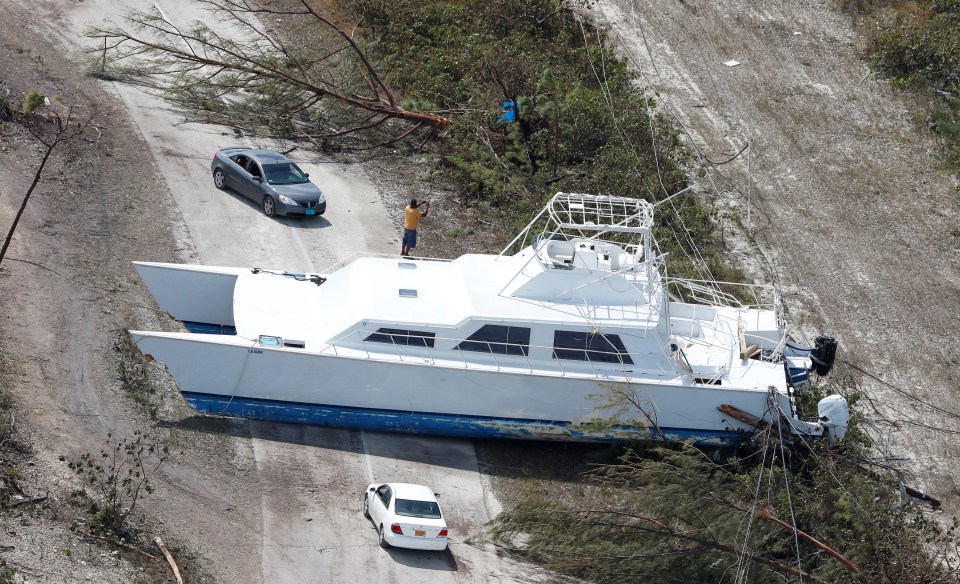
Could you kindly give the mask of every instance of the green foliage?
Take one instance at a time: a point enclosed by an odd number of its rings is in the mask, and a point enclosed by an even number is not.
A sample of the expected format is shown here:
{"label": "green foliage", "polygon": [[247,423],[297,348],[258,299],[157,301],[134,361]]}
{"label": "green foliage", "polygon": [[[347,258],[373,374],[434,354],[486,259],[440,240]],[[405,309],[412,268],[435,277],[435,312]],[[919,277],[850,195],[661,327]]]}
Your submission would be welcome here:
{"label": "green foliage", "polygon": [[24,101],[23,108],[24,113],[31,113],[37,109],[45,105],[45,96],[44,96],[36,91],[30,91],[27,95]]}
{"label": "green foliage", "polygon": [[14,441],[14,418],[13,411],[14,401],[10,383],[13,377],[24,375],[16,355],[0,348],[0,446],[7,446],[20,447]]}
{"label": "green foliage", "polygon": [[464,228],[455,228],[448,231],[447,234],[448,237],[457,238],[455,237],[465,236],[465,237],[473,235],[475,232],[472,227],[468,227]]}
{"label": "green foliage", "polygon": [[[781,449],[771,436],[718,462],[690,446],[660,447],[625,454],[618,464],[600,466],[588,476],[589,488],[542,491],[495,518],[490,533],[494,540],[521,556],[560,573],[592,582],[779,582],[798,566],[794,532],[775,520],[790,524],[792,514],[804,535],[798,534],[801,569],[809,576],[832,582],[913,583],[957,581],[955,529],[942,530],[918,508],[906,503],[884,477],[863,471],[857,460],[863,453],[856,444],[848,444],[842,452],[831,452],[824,442],[797,450]],[[810,537],[822,542],[859,567],[860,575],[855,575],[839,561],[813,544]],[[787,492],[784,473],[790,478]]]}
{"label": "green foliage", "polygon": [[872,12],[868,22],[870,29],[875,31],[869,53],[870,62],[878,71],[894,80],[897,88],[928,93],[932,96],[929,116],[927,120],[928,125],[942,140],[946,157],[953,163],[956,172],[960,175],[960,0],[893,0],[884,10]]}
{"label": "green foliage", "polygon": [[142,494],[153,492],[149,477],[162,466],[169,456],[168,448],[158,440],[138,431],[131,438],[113,439],[112,435],[108,435],[109,446],[100,453],[99,457],[84,452],[78,459],[68,462],[68,466],[81,477],[93,492],[93,496],[88,495],[86,491],[74,490],[71,496],[89,503],[88,509],[93,518],[92,530],[107,537],[129,537],[132,531],[127,521]]}
{"label": "green foliage", "polygon": [[151,403],[151,396],[155,393],[155,389],[149,377],[146,364],[139,350],[127,331],[122,331],[117,333],[114,344],[114,350],[117,354],[117,378],[120,382],[123,390],[134,400],[147,407],[151,419],[157,419],[157,407]]}
{"label": "green foliage", "polygon": [[8,565],[5,559],[0,559],[0,584],[12,584],[17,582],[16,576],[17,572],[16,568]]}
{"label": "green foliage", "polygon": [[[561,0],[497,0],[481,3],[462,1],[431,3],[403,0],[385,5],[378,0],[340,3],[349,16],[364,25],[359,38],[380,72],[408,104],[425,104],[450,114],[451,123],[434,146],[443,162],[442,178],[457,189],[459,199],[469,204],[488,205],[505,218],[504,233],[515,233],[556,190],[617,195],[656,201],[685,187],[687,154],[673,127],[654,111],[655,102],[645,96],[627,62],[612,52],[604,35]],[[691,255],[693,242],[707,259],[720,253],[711,202],[688,197],[664,208],[658,220],[665,250],[680,258]],[[515,123],[498,123],[504,101],[515,101],[519,110]]]}
{"label": "green foliage", "polygon": [[4,96],[0,96],[0,122],[7,121],[11,121],[14,117],[14,111],[9,102]]}

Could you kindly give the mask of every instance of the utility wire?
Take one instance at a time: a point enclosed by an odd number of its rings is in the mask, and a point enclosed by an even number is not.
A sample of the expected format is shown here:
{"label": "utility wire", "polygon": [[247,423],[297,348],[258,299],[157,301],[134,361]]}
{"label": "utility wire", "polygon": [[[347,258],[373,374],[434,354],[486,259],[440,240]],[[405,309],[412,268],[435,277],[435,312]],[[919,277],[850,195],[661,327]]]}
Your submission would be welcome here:
{"label": "utility wire", "polygon": [[960,419],[960,414],[941,408],[926,401],[888,382],[882,379],[876,375],[848,361],[841,359],[836,360],[860,372],[870,378],[916,402],[953,418]]}

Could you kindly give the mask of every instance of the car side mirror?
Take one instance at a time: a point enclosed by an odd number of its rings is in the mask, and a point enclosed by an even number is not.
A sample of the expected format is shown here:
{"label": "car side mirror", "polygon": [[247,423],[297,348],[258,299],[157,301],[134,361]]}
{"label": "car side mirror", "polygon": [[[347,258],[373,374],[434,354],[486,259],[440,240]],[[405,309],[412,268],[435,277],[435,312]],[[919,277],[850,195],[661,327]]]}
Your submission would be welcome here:
{"label": "car side mirror", "polygon": [[255,182],[262,182],[262,178],[259,176],[253,175],[252,178]]}
{"label": "car side mirror", "polygon": [[310,174],[308,173],[304,173],[305,177],[309,178]]}
{"label": "car side mirror", "polygon": [[375,487],[372,487],[368,489],[369,492],[373,492],[375,491]]}
{"label": "car side mirror", "polygon": [[434,496],[438,498],[440,497],[440,494],[438,493],[434,493]]}

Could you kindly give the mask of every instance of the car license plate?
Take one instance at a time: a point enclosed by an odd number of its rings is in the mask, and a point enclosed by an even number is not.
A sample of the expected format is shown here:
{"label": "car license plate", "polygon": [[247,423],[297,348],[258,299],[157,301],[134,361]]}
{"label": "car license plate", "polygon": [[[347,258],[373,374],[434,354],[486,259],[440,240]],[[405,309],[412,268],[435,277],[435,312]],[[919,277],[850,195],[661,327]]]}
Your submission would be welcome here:
{"label": "car license plate", "polygon": [[316,209],[306,209],[306,215],[314,215],[316,211],[314,210]]}
{"label": "car license plate", "polygon": [[425,537],[426,533],[425,530],[415,530],[415,536],[418,537]]}

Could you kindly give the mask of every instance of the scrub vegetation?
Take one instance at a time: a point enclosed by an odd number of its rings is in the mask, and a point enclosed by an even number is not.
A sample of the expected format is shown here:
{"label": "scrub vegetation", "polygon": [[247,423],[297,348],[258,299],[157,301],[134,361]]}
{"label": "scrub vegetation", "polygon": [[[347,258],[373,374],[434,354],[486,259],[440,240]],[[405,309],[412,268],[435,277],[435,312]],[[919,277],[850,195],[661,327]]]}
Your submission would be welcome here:
{"label": "scrub vegetation", "polygon": [[142,496],[152,492],[151,478],[169,457],[169,448],[155,437],[138,431],[131,438],[115,439],[108,434],[108,443],[98,456],[85,452],[77,460],[68,461],[68,466],[78,474],[91,492],[84,489],[77,490],[72,495],[76,503],[87,508],[91,518],[92,531],[114,541],[135,539],[140,534],[128,519]]}
{"label": "scrub vegetation", "polygon": [[945,158],[960,177],[960,0],[882,0],[875,2],[859,1],[845,3],[847,8],[859,15],[870,34],[867,56],[872,66],[880,73],[892,79],[897,88],[919,94],[927,104],[926,126],[941,139]]}
{"label": "scrub vegetation", "polygon": [[[282,44],[230,46],[233,51],[264,51],[243,61],[265,69],[249,79],[229,63],[197,66],[182,44],[219,43],[208,28],[171,32],[161,47],[145,48],[129,30],[95,31],[97,59],[92,73],[113,79],[150,78],[178,63],[183,72],[151,85],[175,103],[190,110],[192,119],[225,123],[238,137],[248,133],[307,143],[335,155],[352,156],[384,146],[428,160],[427,177],[463,204],[495,217],[503,235],[512,234],[555,190],[617,195],[662,201],[690,186],[689,177],[698,172],[673,127],[655,111],[655,98],[645,93],[627,63],[614,54],[603,34],[575,11],[582,3],[560,0],[422,1],[331,0],[322,20],[311,8],[315,3],[285,0],[247,6],[242,0],[210,0],[210,6],[231,6],[221,17],[228,19],[255,12],[260,20],[279,23],[273,31]],[[691,447],[635,446],[574,482],[558,481],[514,500],[490,528],[490,537],[508,552],[542,564],[556,572],[594,582],[656,581],[691,582],[957,582],[955,526],[941,526],[906,492],[899,476],[875,455],[861,421],[854,419],[843,444],[782,444],[776,432],[766,431],[736,452],[703,452]],[[658,207],[659,240],[672,255],[671,269],[678,275],[698,275],[703,262],[717,279],[738,280],[742,277],[724,256],[714,204],[690,191]],[[339,80],[340,97],[352,93],[391,108],[389,116],[326,94],[322,98],[301,80],[321,70],[320,77]],[[948,92],[957,86],[947,67],[903,76],[903,87],[926,83]],[[876,64],[892,68],[894,51],[878,36]],[[918,1],[932,23],[936,14],[953,14]],[[153,58],[152,65],[126,61],[133,56]],[[130,22],[163,24],[142,14]],[[422,114],[420,124],[401,113]],[[447,237],[470,236],[459,229]]]}
{"label": "scrub vegetation", "polygon": [[[404,99],[405,106],[443,113],[451,120],[447,130],[425,145],[438,155],[434,178],[454,190],[458,200],[466,204],[492,208],[506,234],[516,233],[549,196],[558,190],[616,195],[659,201],[687,187],[690,160],[674,128],[655,111],[655,100],[645,94],[628,62],[614,54],[605,35],[575,11],[577,4],[555,0],[427,3],[405,0],[387,5],[374,0],[340,3],[346,17],[360,23],[360,37],[375,65]],[[683,259],[696,255],[692,241],[701,255],[726,278],[742,278],[722,260],[716,224],[716,210],[708,199],[681,197],[658,209],[658,239],[673,255],[672,269],[690,276],[703,268]],[[512,113],[514,121],[500,121],[505,113]]]}
{"label": "scrub vegetation", "polygon": [[627,449],[617,461],[594,466],[578,484],[560,483],[544,484],[495,519],[489,537],[508,553],[518,555],[562,574],[593,582],[754,582],[909,583],[956,582],[958,576],[956,522],[946,529],[897,488],[896,475],[889,475],[872,456],[867,439],[855,429],[840,449],[823,443],[808,445],[781,444],[775,431],[766,430],[737,452],[703,452],[685,444],[677,447],[652,446]]}

